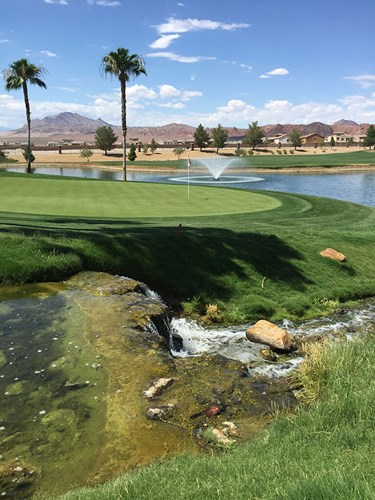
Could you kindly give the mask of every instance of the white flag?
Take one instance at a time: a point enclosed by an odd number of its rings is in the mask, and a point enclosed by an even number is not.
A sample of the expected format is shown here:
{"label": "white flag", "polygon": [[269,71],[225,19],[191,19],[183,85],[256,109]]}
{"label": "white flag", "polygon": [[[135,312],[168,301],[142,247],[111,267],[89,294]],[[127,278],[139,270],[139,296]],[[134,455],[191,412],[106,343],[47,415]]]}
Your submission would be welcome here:
{"label": "white flag", "polygon": [[189,157],[187,163],[188,168],[191,168],[191,161]]}

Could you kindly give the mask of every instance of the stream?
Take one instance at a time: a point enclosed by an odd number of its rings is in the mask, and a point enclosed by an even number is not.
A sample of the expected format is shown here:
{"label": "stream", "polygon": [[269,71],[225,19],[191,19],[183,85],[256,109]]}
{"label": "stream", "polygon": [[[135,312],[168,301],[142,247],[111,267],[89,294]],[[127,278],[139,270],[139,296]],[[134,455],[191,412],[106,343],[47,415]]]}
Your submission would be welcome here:
{"label": "stream", "polygon": [[[206,329],[194,322],[181,318],[172,320],[169,327],[168,310],[159,297],[142,284],[127,278],[98,273],[84,272],[63,283],[44,283],[0,288],[0,392],[3,396],[0,411],[0,493],[7,498],[29,498],[37,494],[59,494],[80,486],[96,484],[116,477],[125,471],[180,452],[205,453],[208,446],[203,437],[205,428],[223,426],[225,422],[232,422],[238,430],[235,440],[240,442],[251,438],[269,423],[274,409],[298,404],[285,378],[303,359],[298,351],[267,362],[260,354],[261,345],[249,342],[244,335],[249,324],[232,328]],[[335,316],[298,323],[285,322],[279,325],[289,331],[299,343],[320,340],[324,338],[347,340],[374,331],[375,300],[367,300],[359,308],[341,310]],[[143,394],[159,379],[170,380],[168,388],[152,400]],[[161,412],[161,418],[150,417],[150,410]],[[170,347],[170,333],[180,341]],[[218,414],[212,415],[212,408],[219,408]]]}

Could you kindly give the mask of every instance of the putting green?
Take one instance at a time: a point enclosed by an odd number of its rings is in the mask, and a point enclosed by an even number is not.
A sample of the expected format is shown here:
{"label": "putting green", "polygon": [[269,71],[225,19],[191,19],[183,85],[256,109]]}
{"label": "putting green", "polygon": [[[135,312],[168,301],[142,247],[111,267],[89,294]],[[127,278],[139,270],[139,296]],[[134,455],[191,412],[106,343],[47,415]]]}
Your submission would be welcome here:
{"label": "putting green", "polygon": [[100,181],[73,179],[11,176],[0,176],[0,211],[7,212],[62,216],[118,218],[222,215],[264,211],[277,208],[282,204],[279,200],[269,195],[241,190],[194,186],[190,186],[189,193],[187,186],[149,183]]}

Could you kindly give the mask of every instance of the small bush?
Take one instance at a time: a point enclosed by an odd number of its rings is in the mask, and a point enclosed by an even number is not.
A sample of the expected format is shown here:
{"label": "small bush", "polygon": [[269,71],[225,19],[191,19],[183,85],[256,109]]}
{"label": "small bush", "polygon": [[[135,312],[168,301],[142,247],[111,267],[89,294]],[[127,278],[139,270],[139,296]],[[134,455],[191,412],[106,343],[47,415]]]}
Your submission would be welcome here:
{"label": "small bush", "polygon": [[285,148],[283,151],[284,154],[288,154],[287,150]]}
{"label": "small bush", "polygon": [[277,149],[277,152],[280,156],[282,153],[283,152],[279,149]]}
{"label": "small bush", "polygon": [[237,157],[241,157],[246,156],[246,150],[240,148],[235,150],[235,154]]}
{"label": "small bush", "polygon": [[294,154],[294,150],[290,150],[289,152],[290,154]]}

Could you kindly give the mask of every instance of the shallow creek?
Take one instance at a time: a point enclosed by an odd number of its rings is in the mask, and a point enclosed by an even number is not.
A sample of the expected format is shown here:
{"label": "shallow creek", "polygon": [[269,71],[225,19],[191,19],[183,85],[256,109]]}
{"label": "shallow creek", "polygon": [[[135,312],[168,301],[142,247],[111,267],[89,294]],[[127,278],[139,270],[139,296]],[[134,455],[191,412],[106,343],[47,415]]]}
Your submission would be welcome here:
{"label": "shallow creek", "polygon": [[[183,451],[201,453],[205,451],[202,429],[219,426],[224,420],[234,422],[238,428],[237,441],[250,439],[271,420],[272,408],[297,404],[284,376],[302,359],[297,354],[271,362],[264,361],[259,354],[260,347],[246,341],[243,336],[248,324],[234,329],[204,330],[199,325],[181,319],[172,321],[172,327],[181,344],[170,351],[165,327],[167,308],[143,286],[130,279],[89,272],[79,274],[65,283],[48,283],[7,287],[0,287],[0,493],[9,498],[27,498],[40,493],[61,493],[78,486],[91,485],[113,478],[128,469]],[[298,339],[326,337],[345,338],[373,330],[375,303],[370,301],[355,311],[346,311],[335,318],[311,321],[302,325],[284,324]],[[151,402],[142,393],[160,377],[174,379],[173,384]],[[169,406],[174,409],[161,419],[153,420],[147,417],[148,408]],[[213,405],[220,405],[221,413],[213,416],[205,411]]]}

